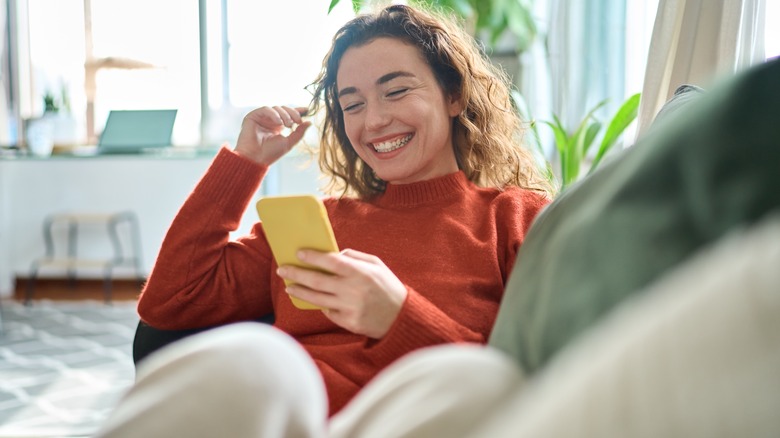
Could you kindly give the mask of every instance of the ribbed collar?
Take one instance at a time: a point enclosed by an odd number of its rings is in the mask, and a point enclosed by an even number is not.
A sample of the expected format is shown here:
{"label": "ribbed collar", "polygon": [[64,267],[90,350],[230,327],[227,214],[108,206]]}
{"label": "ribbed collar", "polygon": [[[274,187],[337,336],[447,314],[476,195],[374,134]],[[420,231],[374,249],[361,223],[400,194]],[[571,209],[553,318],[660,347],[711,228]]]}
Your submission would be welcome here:
{"label": "ribbed collar", "polygon": [[375,203],[379,206],[383,207],[402,206],[413,206],[447,198],[453,195],[464,192],[470,184],[465,174],[461,170],[447,175],[429,180],[407,184],[394,184],[388,183],[385,192],[377,197]]}

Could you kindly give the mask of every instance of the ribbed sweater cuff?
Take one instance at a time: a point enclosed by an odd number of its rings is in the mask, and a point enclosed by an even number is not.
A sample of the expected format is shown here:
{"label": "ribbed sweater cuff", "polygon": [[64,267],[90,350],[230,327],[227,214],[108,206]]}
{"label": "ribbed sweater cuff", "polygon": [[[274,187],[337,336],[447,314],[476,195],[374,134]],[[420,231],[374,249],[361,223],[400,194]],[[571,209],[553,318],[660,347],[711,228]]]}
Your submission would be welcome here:
{"label": "ribbed sweater cuff", "polygon": [[401,311],[385,337],[369,348],[374,359],[379,364],[388,364],[397,359],[399,355],[419,348],[443,343],[452,339],[452,327],[442,321],[450,320],[441,311],[416,291],[408,287],[407,298]]}

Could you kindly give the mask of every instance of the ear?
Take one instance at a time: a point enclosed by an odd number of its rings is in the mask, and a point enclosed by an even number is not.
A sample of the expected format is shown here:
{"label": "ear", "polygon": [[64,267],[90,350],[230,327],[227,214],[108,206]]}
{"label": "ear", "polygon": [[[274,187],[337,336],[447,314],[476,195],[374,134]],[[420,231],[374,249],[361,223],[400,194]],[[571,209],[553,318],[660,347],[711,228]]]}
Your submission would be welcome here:
{"label": "ear", "polygon": [[450,117],[455,117],[461,113],[464,109],[464,106],[462,102],[460,94],[453,94],[449,96],[448,109],[448,113]]}

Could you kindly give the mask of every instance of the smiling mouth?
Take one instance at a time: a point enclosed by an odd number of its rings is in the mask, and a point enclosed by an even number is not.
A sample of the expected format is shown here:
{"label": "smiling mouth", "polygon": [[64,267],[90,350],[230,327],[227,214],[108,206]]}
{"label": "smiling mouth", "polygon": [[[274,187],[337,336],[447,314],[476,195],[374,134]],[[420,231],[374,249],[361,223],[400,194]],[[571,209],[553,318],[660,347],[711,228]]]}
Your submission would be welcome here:
{"label": "smiling mouth", "polygon": [[391,141],[384,142],[378,143],[370,143],[376,152],[383,153],[391,152],[400,148],[406,145],[410,141],[414,134],[409,134]]}

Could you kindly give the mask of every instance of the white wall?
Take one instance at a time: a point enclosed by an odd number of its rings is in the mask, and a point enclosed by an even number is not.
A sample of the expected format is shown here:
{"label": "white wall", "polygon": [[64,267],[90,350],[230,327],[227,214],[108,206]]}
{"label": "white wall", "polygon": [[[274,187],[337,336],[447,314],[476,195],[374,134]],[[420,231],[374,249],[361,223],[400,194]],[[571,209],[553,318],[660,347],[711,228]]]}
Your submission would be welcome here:
{"label": "white wall", "polygon": [[[125,155],[76,158],[0,158],[0,296],[12,295],[15,276],[27,277],[31,262],[44,254],[43,222],[46,215],[57,212],[91,212],[100,213],[124,210],[134,211],[139,218],[142,244],[142,259],[145,275],[151,270],[163,238],[169,225],[182,203],[210,164],[213,156],[159,157],[146,155],[130,156]],[[318,174],[314,167],[300,168],[306,157],[294,155],[281,161],[267,178],[267,188],[273,190],[269,194],[292,193],[316,193],[316,179]],[[112,254],[110,244],[102,229],[86,226],[81,233],[79,255],[87,257],[106,257]],[[245,214],[239,229],[234,235],[247,233],[256,219],[256,211],[250,207]],[[85,278],[101,278],[102,272],[83,270],[78,273]],[[117,269],[117,278],[130,278],[134,272],[129,269]],[[41,272],[42,276],[64,276],[63,272]]]}

